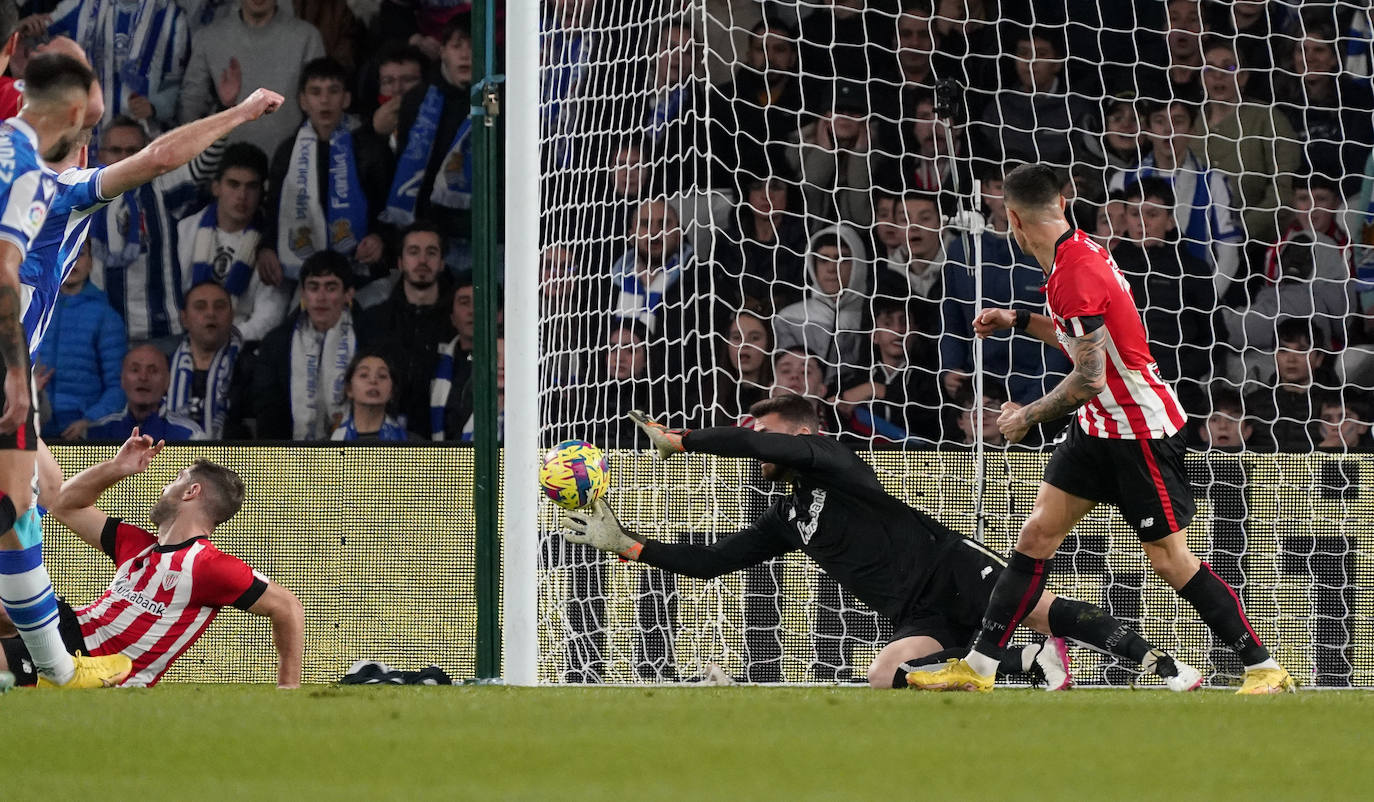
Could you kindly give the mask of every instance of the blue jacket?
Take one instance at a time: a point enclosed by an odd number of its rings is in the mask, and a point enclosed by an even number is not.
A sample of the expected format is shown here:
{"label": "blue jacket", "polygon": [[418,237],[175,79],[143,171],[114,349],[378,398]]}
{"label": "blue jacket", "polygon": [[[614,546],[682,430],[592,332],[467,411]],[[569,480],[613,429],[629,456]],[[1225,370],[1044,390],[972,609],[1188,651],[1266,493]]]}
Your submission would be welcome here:
{"label": "blue jacket", "polygon": [[155,441],[162,440],[172,442],[208,439],[197,423],[174,412],[164,416],[154,413],[142,421],[135,420],[127,407],[93,422],[86,435],[86,440],[109,440],[122,441],[127,439],[135,426],[139,427],[141,434],[149,436]]}
{"label": "blue jacket", "polygon": [[38,361],[55,371],[47,387],[54,418],[44,429],[53,436],[59,434],[70,424],[81,419],[93,421],[120,410],[127,403],[120,382],[122,360],[127,350],[125,323],[110,305],[104,292],[88,282],[77,295],[59,294],[50,325],[39,350]]}

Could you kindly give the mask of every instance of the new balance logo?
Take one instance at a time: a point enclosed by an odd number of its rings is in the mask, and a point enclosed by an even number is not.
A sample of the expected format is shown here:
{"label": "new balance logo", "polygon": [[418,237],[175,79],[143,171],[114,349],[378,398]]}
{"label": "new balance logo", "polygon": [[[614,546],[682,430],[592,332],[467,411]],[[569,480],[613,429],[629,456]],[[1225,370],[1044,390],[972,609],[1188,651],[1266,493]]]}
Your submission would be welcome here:
{"label": "new balance logo", "polygon": [[1139,528],[1144,529],[1148,528],[1154,525],[1154,517],[1149,517],[1142,520]]}
{"label": "new balance logo", "polygon": [[992,573],[993,569],[991,566],[985,566],[980,573],[980,578],[985,579]]}

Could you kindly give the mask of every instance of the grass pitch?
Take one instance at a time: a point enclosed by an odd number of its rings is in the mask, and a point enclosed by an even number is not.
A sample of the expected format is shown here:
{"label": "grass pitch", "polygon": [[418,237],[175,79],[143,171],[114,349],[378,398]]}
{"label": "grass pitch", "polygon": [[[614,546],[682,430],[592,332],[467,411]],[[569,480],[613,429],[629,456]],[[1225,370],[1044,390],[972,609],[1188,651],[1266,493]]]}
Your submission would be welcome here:
{"label": "grass pitch", "polygon": [[0,798],[331,800],[362,799],[1055,799],[1368,799],[1374,778],[1374,693],[1311,692],[1272,698],[1241,698],[1214,690],[1179,696],[1160,691],[1080,691],[1058,694],[1001,689],[990,695],[948,695],[846,688],[692,688],[314,687],[291,693],[258,686],[167,685],[153,690],[59,693],[19,690],[0,697],[0,721],[8,744],[0,761]]}

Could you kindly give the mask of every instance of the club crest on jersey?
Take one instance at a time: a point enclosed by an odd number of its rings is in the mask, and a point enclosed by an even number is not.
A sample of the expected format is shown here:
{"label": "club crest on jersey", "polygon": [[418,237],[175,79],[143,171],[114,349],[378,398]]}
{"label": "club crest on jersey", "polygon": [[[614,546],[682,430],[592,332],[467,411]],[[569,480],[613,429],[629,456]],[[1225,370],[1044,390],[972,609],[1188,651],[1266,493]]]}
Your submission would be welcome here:
{"label": "club crest on jersey", "polygon": [[181,572],[175,571],[169,571],[162,576],[161,585],[163,589],[169,591],[176,587],[181,577]]}

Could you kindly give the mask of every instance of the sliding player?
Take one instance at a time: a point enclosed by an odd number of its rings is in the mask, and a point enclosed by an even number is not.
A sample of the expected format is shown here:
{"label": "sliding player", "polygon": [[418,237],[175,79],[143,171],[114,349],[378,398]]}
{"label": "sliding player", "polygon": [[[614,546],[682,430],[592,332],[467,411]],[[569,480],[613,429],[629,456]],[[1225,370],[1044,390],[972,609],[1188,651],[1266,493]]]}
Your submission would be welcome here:
{"label": "sliding player", "polygon": [[[895,635],[870,666],[867,679],[873,688],[906,687],[918,666],[933,664],[963,652],[978,627],[991,589],[1006,564],[995,554],[885,492],[870,466],[838,441],[819,435],[819,420],[810,401],[791,395],[762,400],[749,409],[755,428],[721,427],[692,431],[668,430],[637,412],[630,414],[664,458],[683,451],[759,459],[765,479],[792,482],[792,493],[772,506],[754,525],[707,546],[662,543],[625,532],[604,500],[568,516],[567,539],[680,574],[708,579],[801,549],[842,586],[892,622]],[[1163,678],[1172,690],[1187,691],[1199,685],[1199,672],[1154,647],[1101,608],[1045,593],[1028,613],[1032,628],[1052,637],[1047,648],[999,649],[997,671],[1006,674],[1030,671],[1036,664],[1051,690],[1067,688],[1071,682],[1062,638],[1070,638],[1137,663]]]}
{"label": "sliding player", "polygon": [[1185,538],[1195,507],[1184,463],[1185,446],[1179,431],[1186,418],[1172,389],[1160,379],[1131,290],[1109,255],[1083,232],[1074,230],[1065,219],[1060,180],[1050,167],[1032,164],[1019,167],[1005,176],[1004,193],[1012,230],[1020,249],[1034,256],[1046,272],[1049,316],[1004,310],[981,310],[974,323],[979,337],[1012,326],[1067,352],[1073,362],[1072,372],[1044,397],[1024,407],[1005,404],[997,425],[1010,442],[1018,442],[1032,426],[1078,412],[1049,461],[1030,516],[1022,528],[1012,556],[993,589],[981,629],[968,655],[935,672],[911,676],[912,686],[934,690],[990,690],[1003,648],[1043,592],[1050,559],[1071,529],[1099,503],[1115,504],[1139,537],[1153,570],[1194,607],[1218,640],[1236,650],[1247,668],[1240,694],[1267,694],[1294,690],[1290,674],[1273,660],[1250,625],[1236,593],[1190,551]]}

